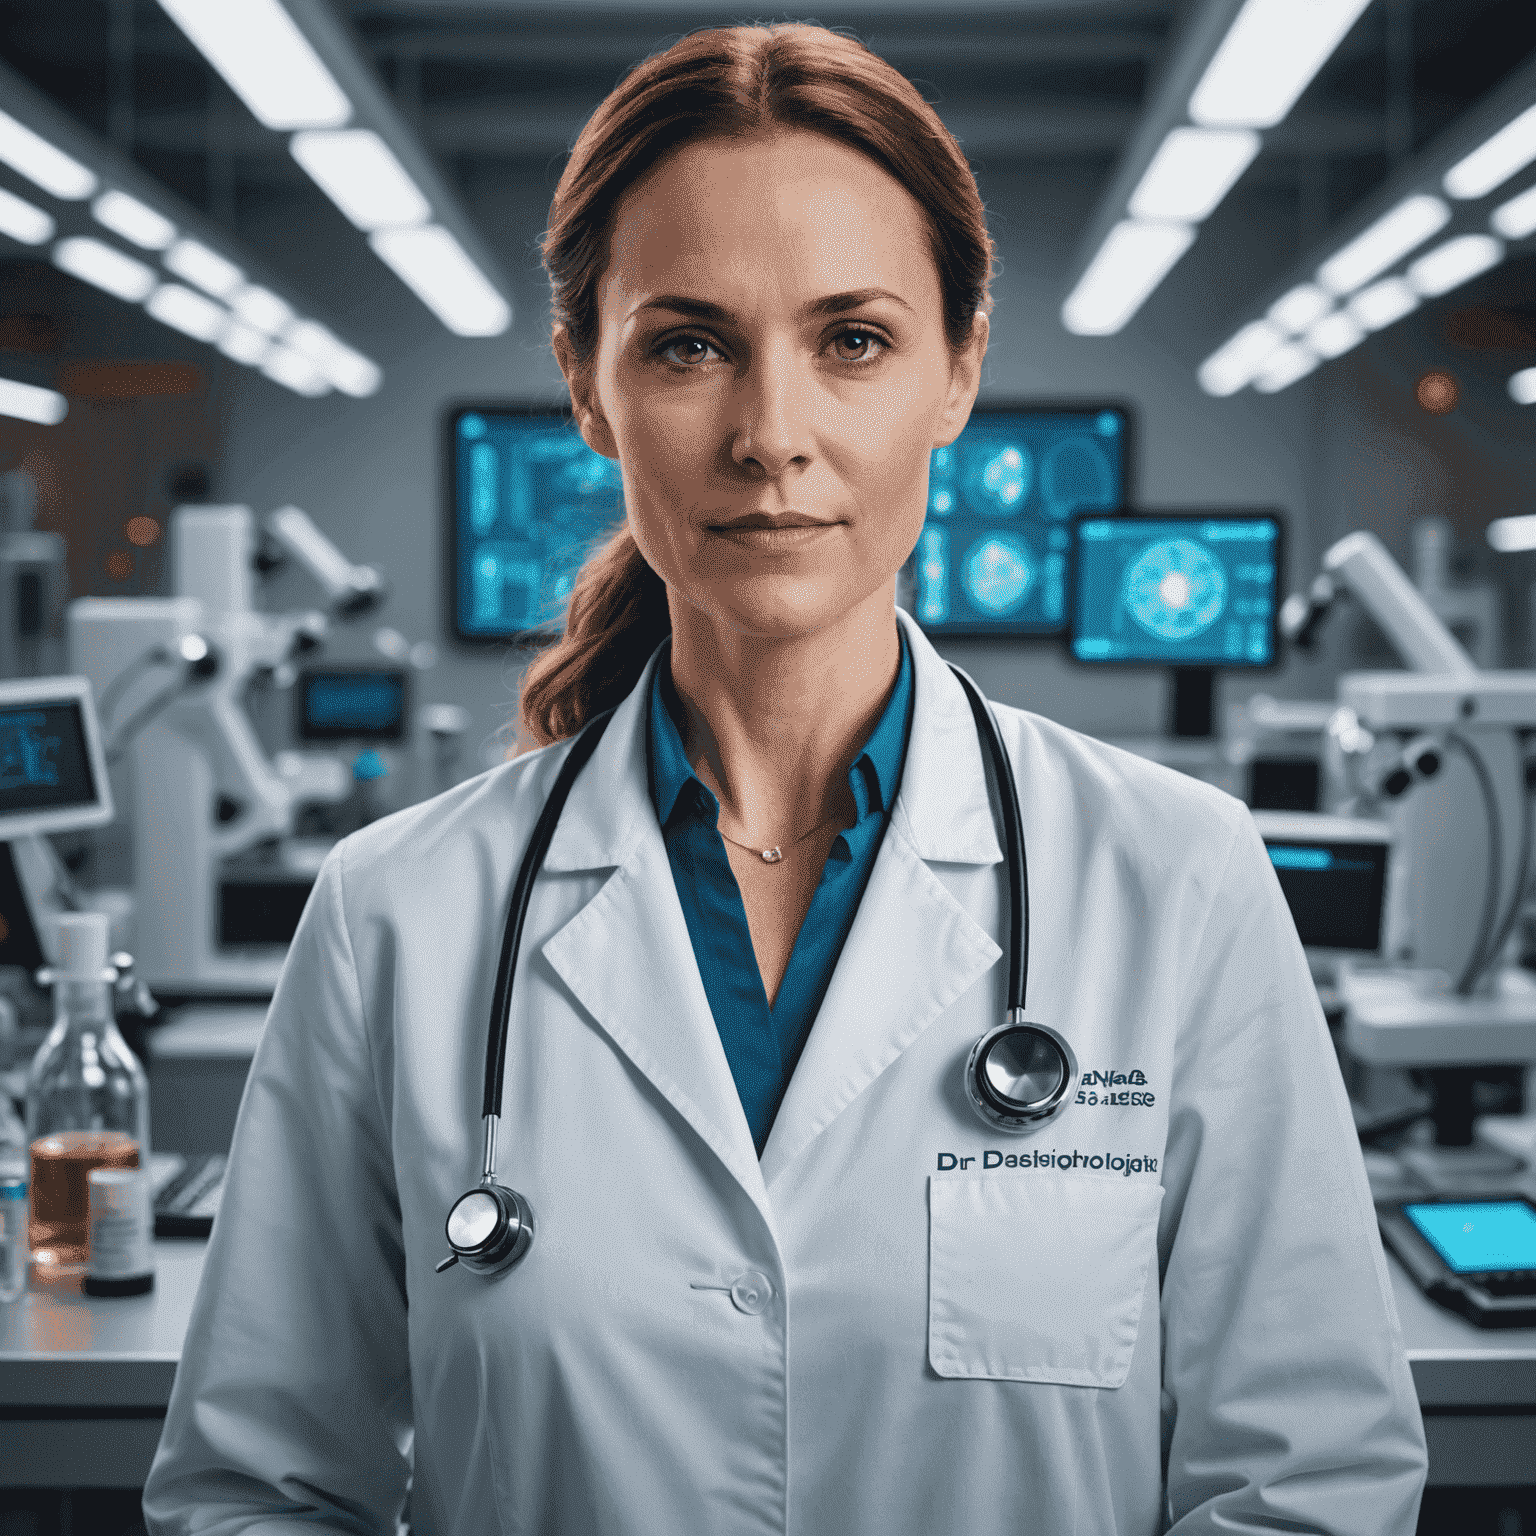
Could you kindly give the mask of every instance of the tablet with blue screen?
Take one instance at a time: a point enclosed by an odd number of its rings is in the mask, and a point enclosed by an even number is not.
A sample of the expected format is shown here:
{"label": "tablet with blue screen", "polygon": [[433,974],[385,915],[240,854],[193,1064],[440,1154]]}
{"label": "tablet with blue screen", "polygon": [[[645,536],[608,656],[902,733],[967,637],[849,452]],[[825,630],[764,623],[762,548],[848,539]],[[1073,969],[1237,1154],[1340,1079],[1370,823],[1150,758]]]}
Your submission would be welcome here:
{"label": "tablet with blue screen", "polygon": [[1509,1193],[1489,1196],[1441,1195],[1387,1203],[1376,1208],[1384,1241],[1429,1298],[1485,1328],[1526,1327],[1536,1324],[1536,1205],[1525,1194]]}

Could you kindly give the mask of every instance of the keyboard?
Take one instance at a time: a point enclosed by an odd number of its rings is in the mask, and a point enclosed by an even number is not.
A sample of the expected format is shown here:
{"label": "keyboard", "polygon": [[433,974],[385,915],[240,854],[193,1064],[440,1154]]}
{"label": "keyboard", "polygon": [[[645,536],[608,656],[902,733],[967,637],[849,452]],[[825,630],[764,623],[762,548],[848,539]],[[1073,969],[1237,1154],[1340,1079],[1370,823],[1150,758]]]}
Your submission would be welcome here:
{"label": "keyboard", "polygon": [[155,1237],[209,1237],[220,1202],[227,1156],[219,1153],[151,1153],[153,1193]]}

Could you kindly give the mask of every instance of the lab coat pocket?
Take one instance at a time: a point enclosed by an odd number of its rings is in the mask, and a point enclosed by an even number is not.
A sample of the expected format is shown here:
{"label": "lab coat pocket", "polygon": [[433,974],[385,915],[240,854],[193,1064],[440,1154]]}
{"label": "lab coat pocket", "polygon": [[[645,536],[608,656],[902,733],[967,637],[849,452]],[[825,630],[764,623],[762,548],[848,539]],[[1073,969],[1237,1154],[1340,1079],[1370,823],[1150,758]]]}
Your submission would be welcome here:
{"label": "lab coat pocket", "polygon": [[1036,1172],[1026,1175],[935,1177],[929,1179],[930,1228],[928,1349],[931,1367],[942,1377],[994,1379],[1107,1388],[1120,1387],[1127,1378],[1137,1335],[1163,1191],[1160,1184],[1147,1179]]}

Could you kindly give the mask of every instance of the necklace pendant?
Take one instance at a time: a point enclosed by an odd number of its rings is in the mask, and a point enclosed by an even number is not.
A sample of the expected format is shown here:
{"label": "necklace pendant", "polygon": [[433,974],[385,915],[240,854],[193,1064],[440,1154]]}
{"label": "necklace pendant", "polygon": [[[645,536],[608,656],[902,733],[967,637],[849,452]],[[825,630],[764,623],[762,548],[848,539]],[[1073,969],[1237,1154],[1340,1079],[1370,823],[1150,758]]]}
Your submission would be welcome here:
{"label": "necklace pendant", "polygon": [[761,857],[765,863],[776,863],[782,860],[782,854],[781,849],[777,846],[767,849],[761,850]]}

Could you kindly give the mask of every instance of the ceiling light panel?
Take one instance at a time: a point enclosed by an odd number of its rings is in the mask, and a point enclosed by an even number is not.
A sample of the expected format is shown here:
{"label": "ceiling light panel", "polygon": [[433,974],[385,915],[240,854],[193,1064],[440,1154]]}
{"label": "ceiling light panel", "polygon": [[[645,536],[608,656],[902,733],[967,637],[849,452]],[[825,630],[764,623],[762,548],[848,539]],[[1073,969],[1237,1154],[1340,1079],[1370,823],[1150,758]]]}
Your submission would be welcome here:
{"label": "ceiling light panel", "polygon": [[312,398],[322,396],[330,392],[331,386],[310,360],[294,349],[275,345],[261,364],[261,372],[269,378],[295,392]]}
{"label": "ceiling light panel", "polygon": [[295,134],[289,146],[292,156],[354,225],[365,232],[385,228],[417,226],[432,218],[432,207],[382,138],[370,129],[350,129],[339,131],[308,131]]}
{"label": "ceiling light panel", "polygon": [[1229,396],[1251,383],[1258,372],[1285,342],[1284,332],[1265,319],[1247,324],[1202,364],[1197,376],[1205,392],[1217,397]]}
{"label": "ceiling light panel", "polygon": [[1508,389],[1512,399],[1521,404],[1536,404],[1536,366],[1516,373],[1508,380]]}
{"label": "ceiling light panel", "polygon": [[1120,331],[1194,241],[1196,231],[1191,226],[1121,221],[1113,229],[1064,304],[1061,317],[1067,329],[1077,335],[1109,335]]}
{"label": "ceiling light panel", "polygon": [[1536,185],[1498,207],[1490,217],[1490,224],[1497,233],[1511,240],[1518,240],[1536,232]]}
{"label": "ceiling light panel", "polygon": [[160,5],[264,126],[276,130],[344,126],[352,116],[352,104],[279,0],[159,0]]}
{"label": "ceiling light panel", "polygon": [[49,214],[7,191],[0,189],[0,232],[23,244],[34,246],[41,244],[52,238],[56,228],[55,222]]}
{"label": "ceiling light panel", "polygon": [[1494,266],[1504,257],[1503,243],[1488,235],[1475,234],[1458,237],[1448,241],[1425,255],[1408,268],[1407,276],[1410,286],[1422,296],[1433,297],[1446,293]]}
{"label": "ceiling light panel", "polygon": [[[1496,519],[1489,524],[1486,531],[1486,537],[1490,547],[1499,552],[1515,552],[1536,548],[1536,515],[1517,515]],[[1536,369],[1527,370],[1532,376],[1533,398],[1536,398]],[[1510,379],[1511,393],[1514,396],[1514,379]],[[1528,400],[1519,403],[1532,403]]]}
{"label": "ceiling light panel", "polygon": [[60,241],[53,250],[53,262],[63,270],[128,302],[139,303],[155,289],[158,279],[150,267],[91,237],[74,237]]}
{"label": "ceiling light panel", "polygon": [[1358,293],[1349,303],[1348,310],[1368,331],[1381,330],[1419,307],[1419,298],[1409,284],[1399,277],[1385,279]]}
{"label": "ceiling light panel", "polygon": [[427,306],[449,330],[458,335],[482,337],[502,334],[511,323],[511,309],[446,229],[436,225],[413,229],[375,231],[368,239],[373,250]]}
{"label": "ceiling light panel", "polygon": [[1536,105],[1532,105],[1482,145],[1451,168],[1443,178],[1444,189],[1451,196],[1461,201],[1486,196],[1536,159]]}
{"label": "ceiling light panel", "polygon": [[1323,359],[1334,359],[1346,353],[1365,339],[1367,332],[1348,311],[1338,311],[1318,321],[1306,334],[1306,345]]}
{"label": "ceiling light panel", "polygon": [[1259,134],[1247,129],[1226,130],[1179,127],[1170,131],[1145,171],[1128,205],[1133,218],[1182,222],[1201,222],[1210,215],[1256,156],[1262,143]]}
{"label": "ceiling light panel", "polygon": [[1298,381],[1312,372],[1321,363],[1319,356],[1302,343],[1291,343],[1276,352],[1254,380],[1254,388],[1263,393],[1275,393]]}
{"label": "ceiling light panel", "polygon": [[67,415],[68,403],[64,396],[54,391],[7,379],[0,379],[0,415],[28,421],[40,425],[56,425]]}
{"label": "ceiling light panel", "polygon": [[61,200],[74,201],[90,196],[98,185],[96,175],[5,112],[0,111],[0,159],[44,190]]}
{"label": "ceiling light panel", "polygon": [[1303,284],[1291,290],[1274,303],[1268,311],[1268,319],[1291,335],[1299,335],[1308,330],[1331,309],[1333,301],[1329,294],[1314,284]]}
{"label": "ceiling light panel", "polygon": [[200,341],[211,342],[223,332],[228,320],[227,312],[201,294],[176,284],[164,284],[155,291],[146,304],[146,309],[154,318]]}
{"label": "ceiling light panel", "polygon": [[1370,0],[1246,0],[1191,96],[1188,111],[1193,122],[1205,126],[1269,128],[1279,124],[1367,6]]}
{"label": "ceiling light panel", "polygon": [[172,272],[217,298],[227,298],[245,284],[245,275],[236,265],[199,242],[189,239],[183,239],[176,242],[166,253],[163,259],[166,267]]}
{"label": "ceiling light panel", "polygon": [[277,334],[294,319],[292,309],[286,302],[262,287],[252,285],[239,291],[230,303],[235,314],[248,325],[269,336]]}
{"label": "ceiling light panel", "polygon": [[233,360],[247,366],[256,366],[264,359],[273,344],[268,335],[236,319],[231,319],[217,342],[219,351]]}
{"label": "ceiling light panel", "polygon": [[1427,194],[1416,194],[1403,200],[1317,268],[1317,277],[1324,287],[1339,295],[1349,294],[1384,271],[1440,230],[1450,220],[1450,210],[1443,200]]}
{"label": "ceiling light panel", "polygon": [[154,209],[117,189],[108,189],[92,202],[92,213],[98,223],[145,249],[163,251],[175,241],[177,234],[176,226]]}

